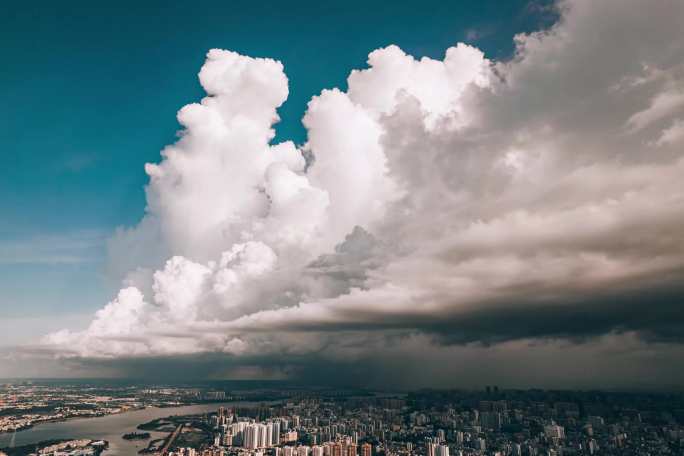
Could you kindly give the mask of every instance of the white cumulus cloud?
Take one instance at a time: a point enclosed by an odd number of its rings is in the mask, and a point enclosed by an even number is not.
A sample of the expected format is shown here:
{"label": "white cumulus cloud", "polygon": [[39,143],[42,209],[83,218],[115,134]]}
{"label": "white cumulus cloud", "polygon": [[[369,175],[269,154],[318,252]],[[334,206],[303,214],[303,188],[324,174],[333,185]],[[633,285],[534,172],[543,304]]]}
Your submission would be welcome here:
{"label": "white cumulus cloud", "polygon": [[[43,340],[63,355],[83,357],[123,357],[225,352],[234,358],[308,354],[342,356],[343,337],[351,337],[375,347],[397,342],[397,333],[418,331],[441,343],[527,341],[542,338],[582,338],[621,332],[678,341],[672,318],[678,311],[673,299],[635,300],[629,297],[678,290],[684,268],[684,136],[680,120],[684,115],[684,3],[667,0],[645,7],[641,0],[565,0],[558,3],[560,18],[550,29],[517,36],[515,56],[506,62],[492,62],[477,48],[460,43],[446,50],[443,60],[413,58],[394,45],[370,52],[367,69],[351,71],[346,92],[331,88],[312,98],[303,120],[309,139],[300,148],[291,142],[272,144],[277,111],[289,93],[282,63],[268,59],[256,59],[221,50],[211,50],[198,76],[208,96],[178,112],[183,131],[178,142],[163,149],[160,164],[148,164],[147,213],[138,226],[120,231],[109,243],[112,268],[127,284],[84,331],[58,331]],[[640,321],[633,315],[651,311],[655,317]]]}

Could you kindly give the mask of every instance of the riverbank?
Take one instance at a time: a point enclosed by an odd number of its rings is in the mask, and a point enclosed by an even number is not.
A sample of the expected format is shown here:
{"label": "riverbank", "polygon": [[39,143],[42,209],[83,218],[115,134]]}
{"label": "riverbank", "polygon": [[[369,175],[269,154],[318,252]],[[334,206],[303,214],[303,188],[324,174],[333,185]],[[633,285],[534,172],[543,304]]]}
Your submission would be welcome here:
{"label": "riverbank", "polygon": [[[35,420],[27,419],[27,423],[18,425],[16,428],[8,429],[0,428],[0,434],[11,434],[26,431],[45,424],[65,422],[70,420],[87,419],[98,418],[111,415],[126,413],[147,408],[145,407],[131,407],[124,410],[119,410],[106,413],[106,412],[90,414],[79,414],[65,417],[61,416],[50,416],[43,418],[36,418]],[[32,416],[28,413],[21,416]]]}
{"label": "riverbank", "polygon": [[[107,456],[128,456],[136,454],[145,447],[147,442],[138,440],[128,441],[122,438],[123,434],[141,431],[136,426],[159,418],[163,418],[175,415],[188,415],[210,413],[216,411],[218,407],[247,407],[274,402],[227,401],[214,403],[166,408],[148,407],[139,410],[93,418],[76,419],[59,422],[43,424],[30,429],[12,434],[0,434],[0,448],[13,446],[34,445],[39,442],[54,439],[62,439],[66,437],[77,439],[100,439],[109,441],[109,447],[102,455]],[[146,431],[151,433],[151,439],[164,439],[169,433],[160,433],[153,431]]]}
{"label": "riverbank", "polygon": [[26,456],[42,452],[51,453],[68,450],[85,449],[90,449],[93,455],[98,456],[109,447],[109,442],[101,440],[97,441],[89,439],[82,440],[72,439],[51,439],[33,444],[10,448],[0,448],[0,452],[10,456]]}
{"label": "riverbank", "polygon": [[[0,435],[5,434],[11,434],[32,429],[45,424],[66,422],[72,420],[99,418],[114,415],[129,413],[149,408],[160,409],[171,409],[181,407],[209,405],[225,403],[234,401],[221,400],[223,401],[201,401],[182,403],[151,404],[142,406],[130,406],[125,409],[116,411],[93,414],[87,414],[62,417],[51,417],[43,419],[38,419],[16,428],[10,429],[4,429],[0,428]],[[30,413],[25,413],[20,416],[28,416],[33,415]],[[241,402],[241,399],[236,399],[236,402]]]}

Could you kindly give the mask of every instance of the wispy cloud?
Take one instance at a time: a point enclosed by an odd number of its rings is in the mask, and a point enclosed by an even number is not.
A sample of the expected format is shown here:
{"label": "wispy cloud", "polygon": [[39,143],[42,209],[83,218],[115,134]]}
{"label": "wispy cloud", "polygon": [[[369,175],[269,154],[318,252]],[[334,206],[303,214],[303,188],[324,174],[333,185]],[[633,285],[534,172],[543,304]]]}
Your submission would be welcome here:
{"label": "wispy cloud", "polygon": [[73,264],[95,262],[102,258],[102,253],[107,234],[98,230],[83,230],[64,233],[46,234],[23,237],[0,239],[0,265],[23,264]]}
{"label": "wispy cloud", "polygon": [[83,153],[75,153],[68,157],[61,163],[60,170],[65,170],[74,173],[76,173],[93,166],[97,163],[98,159],[97,153],[89,152],[85,152]]}
{"label": "wispy cloud", "polygon": [[472,27],[465,30],[464,34],[464,38],[467,43],[475,43],[494,34],[496,30],[495,26],[491,24],[476,27]]}

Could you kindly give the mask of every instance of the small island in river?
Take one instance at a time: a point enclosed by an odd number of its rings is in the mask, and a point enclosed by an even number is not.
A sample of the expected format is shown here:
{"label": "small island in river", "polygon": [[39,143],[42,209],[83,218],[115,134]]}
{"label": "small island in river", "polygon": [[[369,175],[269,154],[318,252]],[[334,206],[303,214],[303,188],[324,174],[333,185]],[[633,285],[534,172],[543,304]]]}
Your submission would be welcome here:
{"label": "small island in river", "polygon": [[147,432],[140,432],[142,433],[135,432],[131,432],[133,433],[128,433],[123,435],[122,438],[126,440],[146,440],[150,438],[151,434]]}

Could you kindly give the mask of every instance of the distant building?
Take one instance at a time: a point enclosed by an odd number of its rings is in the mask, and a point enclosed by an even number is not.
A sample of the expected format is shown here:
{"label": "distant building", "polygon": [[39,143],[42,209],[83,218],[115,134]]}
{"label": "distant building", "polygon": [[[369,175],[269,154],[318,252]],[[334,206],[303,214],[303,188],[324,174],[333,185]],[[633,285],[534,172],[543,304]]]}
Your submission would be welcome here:
{"label": "distant building", "polygon": [[500,430],[503,422],[502,414],[498,412],[489,411],[487,412],[482,412],[480,416],[480,422],[483,427],[487,429]]}
{"label": "distant building", "polygon": [[544,431],[547,438],[552,439],[556,439],[560,440],[565,438],[565,432],[563,427],[555,424],[551,424],[544,427]]}

